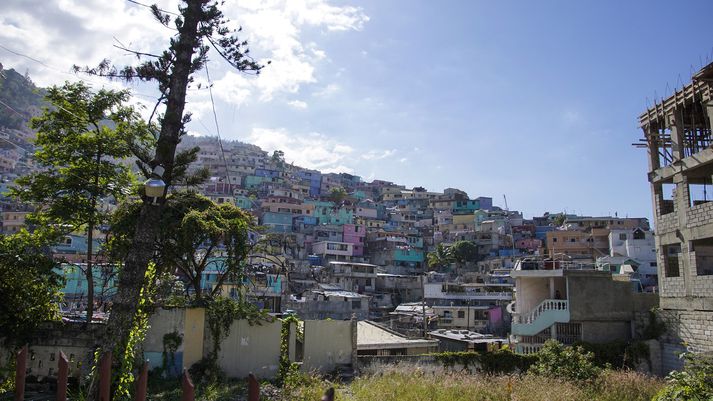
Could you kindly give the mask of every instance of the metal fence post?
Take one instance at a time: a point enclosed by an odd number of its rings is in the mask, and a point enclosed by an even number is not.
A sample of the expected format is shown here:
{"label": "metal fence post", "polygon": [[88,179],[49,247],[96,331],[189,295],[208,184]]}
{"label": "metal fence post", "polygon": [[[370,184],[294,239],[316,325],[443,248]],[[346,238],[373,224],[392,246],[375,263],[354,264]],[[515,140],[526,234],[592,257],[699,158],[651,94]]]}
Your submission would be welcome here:
{"label": "metal fence post", "polygon": [[259,383],[251,372],[248,377],[248,401],[259,401],[260,391]]}
{"label": "metal fence post", "polygon": [[24,345],[16,354],[16,363],[15,386],[15,401],[20,401],[24,400],[25,386],[27,364],[28,346]]}
{"label": "metal fence post", "polygon": [[335,389],[332,387],[330,387],[330,388],[326,390],[321,400],[322,401],[334,401],[335,397]]}
{"label": "metal fence post", "polygon": [[139,374],[139,377],[136,383],[135,401],[146,401],[147,390],[148,368],[148,362],[144,362]]}
{"label": "metal fence post", "polygon": [[111,379],[112,352],[108,351],[101,356],[100,363],[100,367],[99,372],[100,376],[99,383],[99,401],[111,401],[110,395]]}
{"label": "metal fence post", "polygon": [[182,378],[182,394],[181,401],[194,401],[195,393],[195,389],[188,372],[184,367]]}
{"label": "metal fence post", "polygon": [[68,382],[69,366],[68,359],[64,352],[59,351],[58,371],[56,401],[67,401],[67,388]]}

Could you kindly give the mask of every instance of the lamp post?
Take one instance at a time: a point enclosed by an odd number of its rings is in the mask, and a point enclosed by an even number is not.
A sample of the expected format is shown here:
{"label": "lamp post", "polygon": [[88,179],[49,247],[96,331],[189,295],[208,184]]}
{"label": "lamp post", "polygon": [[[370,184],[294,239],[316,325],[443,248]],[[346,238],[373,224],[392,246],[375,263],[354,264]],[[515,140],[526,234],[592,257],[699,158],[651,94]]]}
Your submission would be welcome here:
{"label": "lamp post", "polygon": [[163,166],[157,165],[153,170],[150,178],[144,182],[145,195],[148,202],[152,205],[158,205],[165,195],[166,184],[162,179],[163,174],[165,170]]}

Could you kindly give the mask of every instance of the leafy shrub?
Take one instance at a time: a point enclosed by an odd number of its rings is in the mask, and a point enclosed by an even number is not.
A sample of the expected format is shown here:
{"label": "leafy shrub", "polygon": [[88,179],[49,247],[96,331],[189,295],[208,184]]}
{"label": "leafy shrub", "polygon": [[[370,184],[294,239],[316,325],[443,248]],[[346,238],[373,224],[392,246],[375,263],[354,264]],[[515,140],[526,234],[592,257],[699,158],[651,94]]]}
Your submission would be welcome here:
{"label": "leafy shrub", "polygon": [[689,400],[694,401],[713,400],[713,359],[711,356],[699,355],[687,352],[682,354],[681,357],[685,363],[683,371],[673,371],[667,377],[668,385],[657,394],[654,400],[659,401]]}
{"label": "leafy shrub", "polygon": [[602,370],[594,364],[594,354],[586,351],[580,346],[565,346],[554,340],[548,340],[537,354],[537,361],[529,368],[529,373],[553,378],[582,381],[587,381],[596,379]]}
{"label": "leafy shrub", "polygon": [[535,355],[526,355],[513,353],[509,348],[504,348],[493,352],[445,352],[434,354],[436,360],[442,363],[445,368],[452,368],[457,365],[462,366],[464,370],[481,370],[489,374],[502,373],[525,372],[535,361]]}
{"label": "leafy shrub", "polygon": [[600,367],[605,368],[610,367],[616,369],[626,368],[630,369],[634,369],[643,359],[648,361],[649,357],[649,349],[646,343],[639,341],[630,342],[618,341],[598,344],[585,342],[579,342],[574,345],[581,346],[586,352],[590,352],[594,354],[594,364]]}

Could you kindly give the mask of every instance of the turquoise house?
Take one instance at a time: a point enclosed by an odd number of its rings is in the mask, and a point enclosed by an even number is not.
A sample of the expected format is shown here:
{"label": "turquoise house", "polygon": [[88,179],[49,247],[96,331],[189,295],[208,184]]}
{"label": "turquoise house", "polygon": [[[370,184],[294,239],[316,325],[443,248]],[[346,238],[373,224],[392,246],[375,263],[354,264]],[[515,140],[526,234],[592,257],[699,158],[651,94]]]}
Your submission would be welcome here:
{"label": "turquoise house", "polygon": [[[64,287],[62,289],[66,301],[70,301],[82,299],[86,300],[88,289],[88,284],[84,272],[85,264],[77,264],[63,263],[55,268],[53,271],[63,277],[65,281]],[[94,293],[96,298],[105,300],[113,297],[116,293],[116,282],[118,271],[114,266],[110,265],[93,265]]]}

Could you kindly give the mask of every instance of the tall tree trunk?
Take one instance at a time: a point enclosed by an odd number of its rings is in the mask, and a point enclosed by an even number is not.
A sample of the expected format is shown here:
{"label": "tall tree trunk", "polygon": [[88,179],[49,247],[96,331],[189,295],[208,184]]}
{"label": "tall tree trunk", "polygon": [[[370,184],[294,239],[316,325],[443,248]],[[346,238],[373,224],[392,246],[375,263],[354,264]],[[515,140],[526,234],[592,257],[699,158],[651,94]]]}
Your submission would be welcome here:
{"label": "tall tree trunk", "polygon": [[87,319],[86,324],[87,326],[91,324],[93,318],[94,308],[94,287],[93,264],[93,238],[94,224],[88,224],[87,242],[87,259],[85,275],[87,282],[87,302],[86,317]]}
{"label": "tall tree trunk", "polygon": [[[110,317],[100,347],[102,353],[111,350],[115,351],[116,359],[120,358],[132,328],[147,268],[154,254],[154,243],[158,231],[163,205],[152,205],[145,202],[142,207],[129,253],[125,261],[124,267],[119,275],[117,292],[114,297]],[[187,87],[193,54],[198,42],[198,23],[202,13],[202,0],[186,0],[187,7],[183,14],[184,22],[180,29],[175,47],[175,59],[171,74],[169,89],[166,100],[166,109],[162,124],[154,161],[165,168],[164,179],[168,185],[171,179],[176,147],[180,140]],[[90,401],[98,401],[98,375],[93,375],[88,397]]]}

